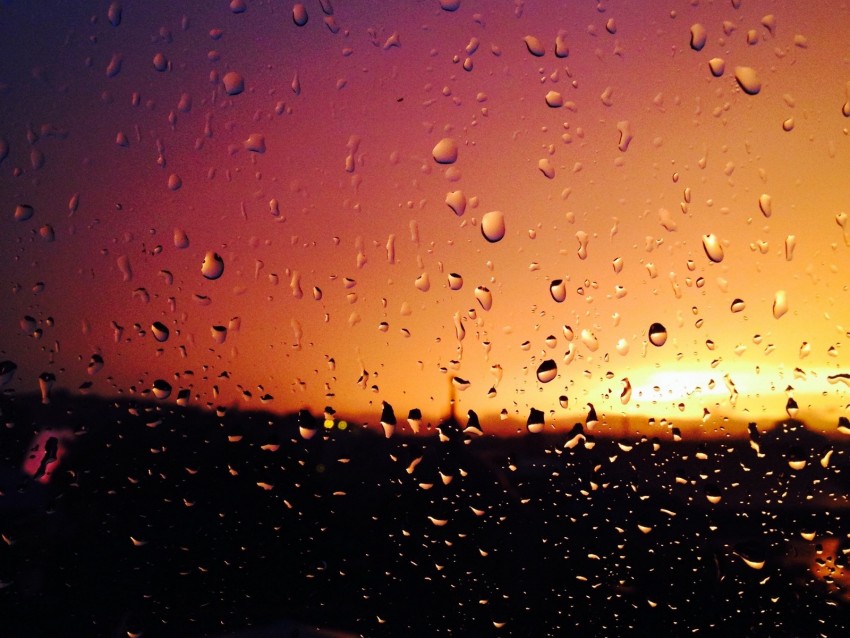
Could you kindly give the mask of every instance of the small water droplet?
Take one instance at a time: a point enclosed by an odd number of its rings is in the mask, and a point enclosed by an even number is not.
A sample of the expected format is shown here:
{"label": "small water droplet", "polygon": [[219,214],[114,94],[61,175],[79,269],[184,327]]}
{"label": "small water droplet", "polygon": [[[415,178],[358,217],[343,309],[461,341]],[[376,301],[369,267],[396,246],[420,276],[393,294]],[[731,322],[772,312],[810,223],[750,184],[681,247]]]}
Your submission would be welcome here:
{"label": "small water droplet", "polygon": [[456,273],[450,273],[448,276],[448,284],[450,289],[454,291],[460,290],[463,285],[463,279],[461,275]]}

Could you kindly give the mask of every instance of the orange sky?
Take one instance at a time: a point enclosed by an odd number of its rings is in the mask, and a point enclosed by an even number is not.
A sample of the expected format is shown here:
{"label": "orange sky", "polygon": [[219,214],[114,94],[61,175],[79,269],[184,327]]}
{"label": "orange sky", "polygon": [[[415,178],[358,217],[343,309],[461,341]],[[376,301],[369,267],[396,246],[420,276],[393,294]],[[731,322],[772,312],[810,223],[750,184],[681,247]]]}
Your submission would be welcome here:
{"label": "orange sky", "polygon": [[[325,405],[378,420],[382,400],[393,404],[400,419],[415,406],[433,419],[445,411],[450,373],[471,382],[459,395],[461,411],[526,416],[533,406],[566,421],[593,403],[600,412],[700,417],[704,410],[762,418],[782,416],[790,385],[805,418],[833,426],[848,404],[848,385],[825,380],[847,370],[849,230],[837,223],[848,209],[848,87],[847,8],[788,2],[628,3],[471,2],[447,12],[435,1],[388,5],[366,2],[305,3],[309,21],[297,27],[290,4],[249,2],[237,13],[227,3],[126,2],[120,14],[99,1],[52,9],[18,5],[3,7],[4,54],[0,67],[0,135],[9,153],[0,163],[3,338],[0,355],[18,366],[6,389],[37,392],[39,373],[55,373],[58,386],[74,389],[87,380],[102,395],[145,391],[161,378],[202,404],[319,410]],[[488,211],[504,212],[506,236],[493,244],[481,237],[480,220]],[[200,269],[208,250],[224,259],[223,276],[208,281]],[[444,137],[457,144],[457,161],[439,164],[431,152]],[[737,67],[753,68],[761,89],[749,96],[735,79]],[[702,245],[706,234],[718,238],[724,259],[714,264]],[[534,372],[548,358],[558,365],[555,379],[542,385]],[[659,348],[647,342],[654,321],[666,327],[669,339]],[[468,204],[460,217],[446,203],[447,193],[461,190]],[[228,96],[224,78],[231,71],[242,75],[244,92]],[[702,25],[707,38],[701,51],[690,46],[692,25]],[[485,311],[474,296],[477,286],[490,289],[493,308]],[[565,281],[566,299],[558,304],[548,291],[556,278]],[[785,292],[789,310],[776,319],[772,309],[777,292]],[[155,321],[169,327],[169,339],[158,343],[150,330]],[[222,344],[211,335],[212,326],[231,326]],[[87,374],[92,354],[103,357],[103,370]],[[175,228],[188,234],[188,248],[175,247]],[[31,219],[15,220],[19,205],[33,206]],[[631,380],[632,400],[622,404],[623,378]],[[708,62],[723,59],[723,74],[714,78]],[[460,290],[449,289],[449,273],[463,276]],[[559,32],[570,54],[554,55]],[[579,256],[579,237],[587,237],[587,257]],[[731,406],[728,378],[739,392]],[[124,328],[117,343],[113,322]]]}

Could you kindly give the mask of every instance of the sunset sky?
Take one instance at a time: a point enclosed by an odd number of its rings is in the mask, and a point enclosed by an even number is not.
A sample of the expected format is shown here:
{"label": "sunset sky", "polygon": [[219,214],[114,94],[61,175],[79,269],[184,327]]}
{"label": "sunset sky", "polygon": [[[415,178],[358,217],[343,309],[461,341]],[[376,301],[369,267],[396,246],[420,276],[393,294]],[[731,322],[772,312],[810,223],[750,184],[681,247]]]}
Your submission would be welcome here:
{"label": "sunset sky", "polygon": [[[445,414],[454,376],[461,415],[471,408],[495,428],[501,411],[523,420],[534,406],[560,427],[584,416],[589,402],[603,414],[679,419],[718,415],[768,423],[785,415],[789,395],[800,405],[799,418],[831,430],[850,403],[846,352],[850,330],[850,49],[848,4],[781,2],[569,2],[438,0],[390,3],[335,0],[292,2],[2,2],[0,74],[0,268],[3,274],[0,361],[8,361],[4,392],[39,392],[39,375],[53,374],[56,387],[106,395],[148,395],[158,379],[190,394],[192,404],[320,413],[324,406],[377,424],[383,400],[392,404],[401,422],[412,407],[434,420]],[[537,368],[550,359],[558,368],[552,381],[538,381]],[[649,336],[655,322],[667,330],[664,338]]]}

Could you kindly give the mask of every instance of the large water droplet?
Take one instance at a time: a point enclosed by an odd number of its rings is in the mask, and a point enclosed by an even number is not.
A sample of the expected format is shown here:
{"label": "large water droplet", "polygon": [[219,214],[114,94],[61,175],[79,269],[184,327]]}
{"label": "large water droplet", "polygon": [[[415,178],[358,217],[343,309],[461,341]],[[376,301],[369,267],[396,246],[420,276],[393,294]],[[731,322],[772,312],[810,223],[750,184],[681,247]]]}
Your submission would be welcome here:
{"label": "large water droplet", "polygon": [[549,290],[554,302],[561,303],[565,301],[567,292],[565,282],[561,279],[555,279],[550,284]]}
{"label": "large water droplet", "polygon": [[307,24],[308,20],[308,15],[306,7],[301,3],[297,3],[293,6],[292,13],[293,17],[293,21],[297,26],[301,27]]}
{"label": "large water droplet", "polygon": [[463,285],[463,279],[461,275],[456,273],[450,273],[448,276],[448,284],[450,289],[454,291],[460,290]]}
{"label": "large water droplet", "polygon": [[549,179],[553,179],[555,176],[555,170],[553,165],[551,161],[547,158],[541,158],[538,163],[538,167],[542,174]]}
{"label": "large water droplet", "polygon": [[162,400],[167,399],[171,395],[172,387],[169,383],[162,379],[156,379],[152,385],[152,392],[155,398]]}
{"label": "large water droplet", "polygon": [[556,362],[551,359],[546,359],[538,367],[536,372],[537,378],[541,383],[546,383],[550,382],[556,378],[558,371]]}
{"label": "large water droplet", "polygon": [[701,51],[706,44],[707,36],[706,28],[702,24],[696,23],[691,26],[690,31],[690,46],[695,51]]}
{"label": "large water droplet", "polygon": [[545,416],[543,412],[532,407],[528,417],[526,426],[529,432],[534,434],[539,433],[543,430],[545,423]]}
{"label": "large water droplet", "polygon": [[564,102],[562,94],[556,91],[549,91],[545,97],[545,101],[547,105],[551,108],[558,108],[563,106]]}
{"label": "large water droplet", "polygon": [[11,382],[17,370],[17,366],[12,360],[4,360],[0,362],[0,387],[4,386]]}
{"label": "large water droplet", "polygon": [[759,93],[761,89],[761,83],[754,69],[750,67],[739,66],[735,68],[735,78],[743,91],[749,95],[755,95]]}
{"label": "large water droplet", "polygon": [[216,280],[222,276],[224,269],[224,261],[215,251],[208,251],[205,255],[202,265],[201,272],[204,277],[210,280]]}
{"label": "large water droplet", "polygon": [[775,294],[772,310],[774,318],[778,319],[784,315],[788,310],[788,304],[786,292],[783,290],[778,290]]}
{"label": "large water droplet", "polygon": [[759,207],[762,213],[766,217],[770,217],[772,214],[772,203],[771,196],[767,194],[761,194],[759,198]]}
{"label": "large water droplet", "polygon": [[465,211],[467,203],[467,198],[461,190],[448,192],[445,199],[445,202],[457,216],[462,216]]}
{"label": "large water droplet", "polygon": [[165,342],[169,337],[169,330],[167,326],[161,322],[157,321],[151,325],[151,333],[154,337],[156,341],[161,342]]}
{"label": "large water droplet", "polygon": [[244,79],[242,75],[235,71],[230,71],[223,76],[222,81],[224,88],[226,94],[232,96],[240,94],[244,91]]}
{"label": "large water droplet", "polygon": [[488,288],[481,286],[475,288],[474,294],[476,298],[481,306],[485,311],[489,311],[492,307],[492,294]]}
{"label": "large water droplet", "polygon": [[723,247],[717,237],[713,234],[703,235],[702,241],[705,253],[712,262],[718,263],[722,261],[724,257]]}
{"label": "large water droplet", "polygon": [[415,287],[422,292],[427,292],[430,288],[430,279],[428,273],[421,273],[416,279],[414,283]]}
{"label": "large water droplet", "polygon": [[528,52],[537,57],[542,57],[545,53],[545,49],[540,39],[532,35],[528,35],[523,38]]}
{"label": "large water droplet", "polygon": [[658,347],[662,346],[666,343],[668,336],[666,328],[660,323],[651,323],[648,335],[650,343]]}
{"label": "large water droplet", "polygon": [[179,228],[175,228],[173,234],[173,241],[175,248],[179,249],[183,249],[188,248],[189,244],[189,239],[185,231]]}
{"label": "large water droplet", "polygon": [[742,312],[746,306],[745,302],[739,298],[735,298],[731,304],[730,308],[731,312],[736,313]]}
{"label": "large water droplet", "polygon": [[725,60],[718,57],[716,57],[709,60],[709,67],[711,74],[715,77],[719,77],[723,75],[725,71]]}
{"label": "large water droplet", "polygon": [[26,221],[32,218],[34,214],[34,208],[30,205],[25,204],[21,204],[16,207],[14,215],[14,219],[17,221]]}
{"label": "large water droplet", "polygon": [[504,214],[500,211],[490,211],[483,216],[481,222],[481,230],[482,234],[488,242],[494,243],[499,241],[504,237],[506,230]]}
{"label": "large water droplet", "polygon": [[435,145],[432,151],[432,154],[435,161],[440,164],[452,164],[457,160],[458,154],[458,146],[456,141],[452,138],[443,138]]}

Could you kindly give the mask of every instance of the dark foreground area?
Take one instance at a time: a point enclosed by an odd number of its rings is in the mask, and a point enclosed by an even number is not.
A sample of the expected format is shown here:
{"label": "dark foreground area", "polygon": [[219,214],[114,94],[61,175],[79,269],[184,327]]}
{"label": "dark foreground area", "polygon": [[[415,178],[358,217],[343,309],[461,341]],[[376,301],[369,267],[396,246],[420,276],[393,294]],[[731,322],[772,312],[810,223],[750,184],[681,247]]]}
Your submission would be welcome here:
{"label": "dark foreground area", "polygon": [[470,440],[444,423],[445,442],[433,433],[416,437],[398,433],[389,439],[360,427],[325,429],[319,417],[314,438],[302,439],[296,419],[263,413],[212,412],[171,405],[58,396],[48,406],[31,397],[0,397],[0,612],[3,636],[620,636],[624,635],[843,636],[850,627],[850,583],[845,554],[850,548],[850,444],[811,433],[799,422],[784,423],[752,440],[700,441],[590,439],[576,431],[507,438],[481,437]]}

